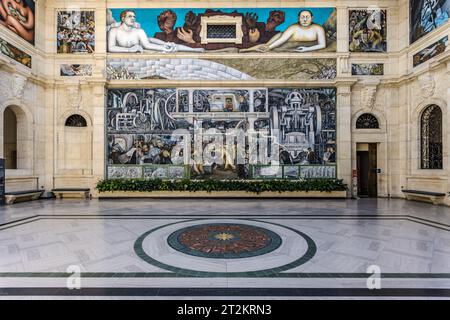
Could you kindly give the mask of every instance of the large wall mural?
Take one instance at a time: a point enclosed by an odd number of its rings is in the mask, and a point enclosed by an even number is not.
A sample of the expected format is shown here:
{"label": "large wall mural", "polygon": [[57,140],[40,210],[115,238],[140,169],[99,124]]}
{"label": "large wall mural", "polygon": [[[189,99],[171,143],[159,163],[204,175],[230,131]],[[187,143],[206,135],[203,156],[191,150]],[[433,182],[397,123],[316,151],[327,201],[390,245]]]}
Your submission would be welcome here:
{"label": "large wall mural", "polygon": [[2,0],[0,3],[0,24],[6,27],[13,32],[30,43],[34,45],[35,39],[35,2],[32,0]]}
{"label": "large wall mural", "polygon": [[330,80],[336,78],[336,59],[330,58],[320,58],[304,59],[300,58],[280,59],[259,58],[255,59],[246,58],[232,59],[195,59],[185,58],[155,59],[109,58],[107,62],[107,76],[109,80],[167,79],[170,80],[253,80],[257,79],[264,80],[281,79],[290,80],[328,79]]}
{"label": "large wall mural", "polygon": [[26,67],[31,68],[32,66],[32,57],[28,54],[19,49],[5,40],[4,40],[0,38],[0,53],[26,66]]}
{"label": "large wall mural", "polygon": [[409,15],[410,23],[410,44],[447,22],[450,15],[450,0],[410,0],[410,17]]}
{"label": "large wall mural", "polygon": [[214,88],[184,89],[112,89],[108,90],[106,126],[107,142],[107,174],[109,178],[137,177],[173,179],[184,178],[207,179],[294,178],[334,178],[336,174],[336,94],[334,88],[295,89],[242,88],[238,89]]}
{"label": "large wall mural", "polygon": [[438,55],[439,55],[445,51],[448,44],[448,36],[445,36],[445,37],[423,49],[417,53],[413,55],[413,67],[415,67],[424,62]]}
{"label": "large wall mural", "polygon": [[387,48],[386,15],[386,10],[375,9],[371,10],[349,10],[349,50],[352,52],[386,52]]}
{"label": "large wall mural", "polygon": [[95,50],[95,11],[59,11],[57,14],[57,53],[93,53]]}
{"label": "large wall mural", "polygon": [[332,8],[245,8],[195,9],[175,8],[173,9],[109,9],[107,13],[108,52],[136,53],[146,51],[177,52],[287,52],[336,51],[336,10]]}

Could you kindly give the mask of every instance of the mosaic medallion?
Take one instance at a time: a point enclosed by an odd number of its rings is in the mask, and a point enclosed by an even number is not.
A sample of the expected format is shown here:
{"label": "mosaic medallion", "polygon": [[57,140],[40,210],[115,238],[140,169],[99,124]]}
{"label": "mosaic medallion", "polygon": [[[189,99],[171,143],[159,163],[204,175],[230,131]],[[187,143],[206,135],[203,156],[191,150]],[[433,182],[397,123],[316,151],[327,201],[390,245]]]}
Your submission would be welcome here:
{"label": "mosaic medallion", "polygon": [[245,224],[225,223],[211,223],[186,227],[173,232],[167,239],[169,245],[174,249],[180,252],[191,255],[208,258],[233,259],[244,258],[257,256],[271,252],[277,249],[281,245],[282,241],[279,235],[274,232],[261,227],[257,227]]}

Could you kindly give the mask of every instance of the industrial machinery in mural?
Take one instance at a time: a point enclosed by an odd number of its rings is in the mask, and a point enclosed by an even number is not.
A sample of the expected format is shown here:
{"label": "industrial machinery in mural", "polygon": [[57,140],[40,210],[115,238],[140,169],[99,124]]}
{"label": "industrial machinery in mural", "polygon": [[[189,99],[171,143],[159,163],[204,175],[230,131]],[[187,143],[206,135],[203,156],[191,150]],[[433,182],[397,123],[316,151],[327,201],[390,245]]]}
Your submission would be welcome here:
{"label": "industrial machinery in mural", "polygon": [[288,164],[318,164],[335,162],[335,157],[330,160],[328,153],[332,151],[335,152],[336,136],[336,128],[335,93],[334,89],[270,89],[269,96],[271,130],[279,130],[279,140],[281,148],[281,163]]}
{"label": "industrial machinery in mural", "polygon": [[[197,179],[300,178],[334,178],[336,157],[336,106],[335,89],[326,88],[310,89],[267,89],[263,88],[241,89],[112,89],[108,91],[106,126],[107,130],[107,170],[109,178],[134,177],[176,179],[189,177]],[[230,135],[239,131],[243,133],[242,140]],[[185,134],[180,134],[179,129],[183,129]],[[224,145],[230,138],[231,144]]]}

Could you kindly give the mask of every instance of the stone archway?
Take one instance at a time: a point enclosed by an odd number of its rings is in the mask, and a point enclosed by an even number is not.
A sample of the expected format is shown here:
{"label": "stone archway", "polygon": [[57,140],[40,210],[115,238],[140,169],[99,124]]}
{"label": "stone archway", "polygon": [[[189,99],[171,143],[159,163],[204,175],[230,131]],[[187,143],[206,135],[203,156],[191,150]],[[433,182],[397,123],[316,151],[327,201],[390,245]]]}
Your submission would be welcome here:
{"label": "stone archway", "polygon": [[29,115],[23,107],[12,104],[10,104],[0,110],[3,118],[1,122],[2,130],[2,142],[1,144],[3,156],[6,160],[7,169],[12,169],[31,170],[33,166],[33,123]]}

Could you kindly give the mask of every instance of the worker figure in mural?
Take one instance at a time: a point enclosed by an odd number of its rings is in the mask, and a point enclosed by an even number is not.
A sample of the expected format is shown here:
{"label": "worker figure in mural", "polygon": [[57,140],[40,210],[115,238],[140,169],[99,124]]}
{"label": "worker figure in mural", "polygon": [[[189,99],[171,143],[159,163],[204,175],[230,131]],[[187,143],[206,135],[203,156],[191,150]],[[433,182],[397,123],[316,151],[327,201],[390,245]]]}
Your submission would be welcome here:
{"label": "worker figure in mural", "polygon": [[0,24],[5,26],[24,39],[31,43],[34,43],[34,35],[35,17],[32,9],[28,6],[26,2],[22,0],[0,0]]}
{"label": "worker figure in mural", "polygon": [[[294,46],[293,51],[298,52],[305,52],[319,50],[326,47],[326,34],[324,29],[322,26],[313,23],[313,15],[311,11],[307,10],[299,11],[298,19],[298,23],[292,25],[283,32],[277,34],[269,40],[266,44],[262,44],[246,49],[239,50],[242,52],[256,51],[261,52],[267,52],[287,44],[291,44]],[[311,46],[302,45],[298,46],[299,43],[310,43],[312,42],[316,42],[316,44]]]}
{"label": "worker figure in mural", "polygon": [[147,37],[146,33],[136,22],[136,15],[134,11],[130,10],[125,10],[120,15],[121,21],[120,25],[114,24],[108,32],[108,48],[109,52],[130,52],[128,53],[144,52],[144,50],[161,51],[166,53],[182,51],[199,52],[203,52],[204,48],[192,48],[171,42],[167,42],[154,38]]}

